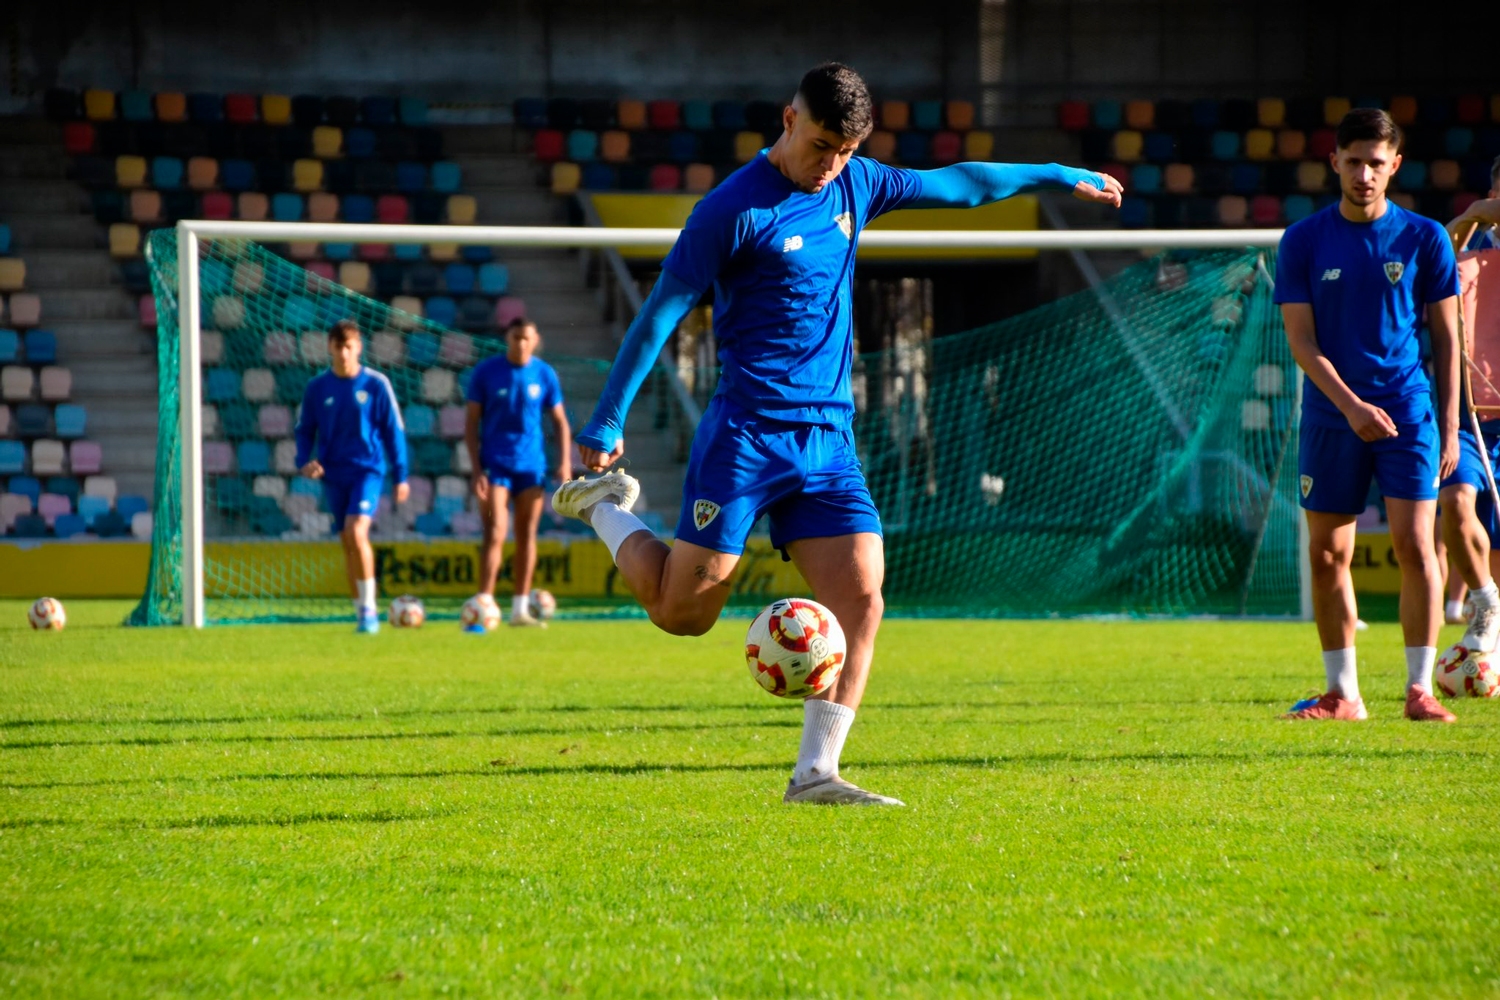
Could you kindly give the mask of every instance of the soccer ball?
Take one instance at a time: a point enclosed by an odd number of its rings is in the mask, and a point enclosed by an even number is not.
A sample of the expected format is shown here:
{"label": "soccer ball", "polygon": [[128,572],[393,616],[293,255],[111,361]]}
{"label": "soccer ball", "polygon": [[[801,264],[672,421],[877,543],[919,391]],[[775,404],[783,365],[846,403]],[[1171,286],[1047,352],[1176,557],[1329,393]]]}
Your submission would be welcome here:
{"label": "soccer ball", "polygon": [[402,627],[417,628],[422,626],[425,621],[425,609],[421,601],[413,595],[401,595],[391,602],[388,612],[388,621],[394,627]]}
{"label": "soccer ball", "polygon": [[539,620],[547,620],[553,617],[556,611],[557,605],[555,597],[551,592],[540,589],[533,589],[529,596],[529,608],[532,615]]}
{"label": "soccer ball", "polygon": [[844,665],[847,647],[844,633],[832,613],[822,605],[807,599],[782,599],[761,610],[750,626],[746,638],[746,661],[751,676],[763,689],[776,696],[803,699],[825,692],[836,680]]}
{"label": "soccer ball", "polygon": [[35,601],[28,611],[28,620],[32,627],[39,630],[62,630],[66,623],[66,615],[63,605],[59,600],[49,597],[42,597]]}
{"label": "soccer ball", "polygon": [[482,625],[486,632],[493,631],[500,626],[501,618],[500,609],[491,594],[477,594],[467,600],[462,607],[460,619],[463,626]]}
{"label": "soccer ball", "polygon": [[1437,662],[1433,677],[1437,686],[1448,696],[1490,698],[1500,695],[1500,671],[1492,659],[1493,655],[1471,650],[1458,643],[1445,651]]}

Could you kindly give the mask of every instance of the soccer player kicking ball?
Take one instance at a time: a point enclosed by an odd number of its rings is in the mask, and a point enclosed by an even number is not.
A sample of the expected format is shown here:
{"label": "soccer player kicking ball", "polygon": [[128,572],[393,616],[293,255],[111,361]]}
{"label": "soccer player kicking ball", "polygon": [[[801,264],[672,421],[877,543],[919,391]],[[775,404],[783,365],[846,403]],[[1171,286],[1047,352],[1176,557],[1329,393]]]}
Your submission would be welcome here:
{"label": "soccer player kicking ball", "polygon": [[552,366],[534,356],[540,342],[538,330],[530,320],[515,319],[506,330],[507,353],[484,360],[475,368],[468,388],[465,441],[472,468],[472,491],[480,502],[484,526],[480,595],[492,595],[502,560],[508,501],[515,507],[515,552],[512,565],[514,593],[509,621],[512,626],[545,626],[529,610],[528,601],[536,560],[536,543],[547,467],[542,426],[544,412],[555,424],[560,451],[559,476],[564,482],[571,478],[571,438],[558,378]]}
{"label": "soccer player kicking ball", "polygon": [[657,627],[675,635],[702,635],[714,625],[730,592],[730,580],[756,517],[769,512],[772,543],[794,562],[819,600],[837,616],[848,639],[847,664],[829,694],[807,701],[800,749],[785,802],[901,805],[898,800],[865,791],[838,776],[840,753],[863,695],[882,612],[883,552],[880,520],[856,457],[852,429],[852,279],[859,233],[877,216],[906,207],[971,207],[1043,187],[1069,188],[1081,199],[1119,206],[1121,188],[1111,177],[1063,166],[966,163],[930,171],[901,170],[852,155],[872,130],[871,98],[861,76],[845,65],[829,63],[808,71],[783,116],[784,132],[773,145],[728,178],[697,205],[619,352],[598,406],[578,438],[584,465],[601,472],[623,455],[622,429],[629,406],[668,336],[711,286],[722,376],[692,442],[675,545],[664,545],[630,512],[640,490],[636,480],[618,471],[563,484],[553,497],[556,511],[587,520],[607,545],[623,578]]}
{"label": "soccer player kicking ball", "polygon": [[[1289,718],[1357,720],[1367,717],[1357,678],[1354,636],[1357,617],[1350,568],[1355,538],[1355,517],[1364,507],[1372,475],[1384,496],[1402,577],[1400,607],[1407,665],[1405,715],[1411,720],[1451,722],[1455,718],[1432,697],[1432,679],[1441,614],[1442,583],[1432,537],[1439,482],[1454,472],[1458,459],[1457,266],[1450,240],[1441,225],[1389,203],[1385,190],[1400,165],[1401,131],[1383,110],[1355,109],[1338,126],[1332,164],[1340,179],[1342,199],[1290,227],[1280,243],[1275,293],[1293,355],[1306,375],[1299,446],[1300,488],[1310,534],[1313,604],[1327,678],[1326,694],[1293,707]],[[1430,328],[1437,393],[1437,414],[1419,357],[1418,336],[1424,311]]]}
{"label": "soccer player kicking ball", "polygon": [[[395,393],[387,377],[360,366],[363,342],[359,328],[352,320],[340,320],[327,334],[331,369],[316,376],[307,384],[295,432],[297,445],[296,463],[304,477],[323,480],[326,503],[340,531],[357,618],[357,633],[379,632],[373,552],[369,540],[369,528],[378,504],[388,463],[394,472],[396,503],[404,503],[409,496],[407,451],[404,427]],[[318,457],[311,457],[315,443]]]}
{"label": "soccer player kicking ball", "polygon": [[[1467,630],[1459,643],[1472,650],[1493,651],[1500,628],[1500,594],[1494,581],[1495,542],[1500,533],[1500,526],[1489,489],[1479,448],[1485,449],[1492,469],[1500,468],[1500,419],[1481,422],[1479,441],[1466,420],[1459,428],[1459,462],[1453,474],[1444,479],[1439,493],[1444,536],[1453,566],[1469,589],[1471,609]],[[1456,250],[1500,249],[1494,227],[1500,223],[1500,157],[1491,164],[1491,186],[1486,199],[1477,202],[1446,226]],[[1465,331],[1472,351],[1474,331]]]}

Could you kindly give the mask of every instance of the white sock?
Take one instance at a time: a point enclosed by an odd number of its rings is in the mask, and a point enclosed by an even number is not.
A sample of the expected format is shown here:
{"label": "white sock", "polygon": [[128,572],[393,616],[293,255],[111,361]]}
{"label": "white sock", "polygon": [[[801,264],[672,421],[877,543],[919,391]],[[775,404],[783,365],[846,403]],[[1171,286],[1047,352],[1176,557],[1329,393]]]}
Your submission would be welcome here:
{"label": "white sock", "polygon": [[620,547],[627,538],[639,531],[648,531],[643,522],[632,513],[622,509],[616,504],[607,500],[597,503],[592,507],[590,515],[590,524],[609,549],[612,560],[615,558]]}
{"label": "white sock", "polygon": [[1444,611],[1445,619],[1450,620],[1464,619],[1463,602],[1454,600],[1450,600],[1446,602]]}
{"label": "white sock", "polygon": [[518,617],[524,617],[529,615],[528,600],[527,595],[521,594],[517,594],[513,596],[511,613],[513,618]]}
{"label": "white sock", "polygon": [[1358,685],[1355,647],[1322,652],[1328,690],[1339,692],[1345,700],[1356,701],[1361,699]]}
{"label": "white sock", "polygon": [[808,699],[805,703],[804,725],[798,757],[793,777],[793,784],[800,785],[838,775],[840,754],[855,716],[854,709],[829,701]]}
{"label": "white sock", "polygon": [[[1470,591],[1470,601],[1477,606],[1482,605],[1493,606],[1500,603],[1500,591],[1493,579],[1482,588]],[[1462,616],[1461,604],[1459,604],[1459,616]]]}
{"label": "white sock", "polygon": [[1419,647],[1404,647],[1408,672],[1408,686],[1415,684],[1428,693],[1432,693],[1432,678],[1438,648],[1432,646],[1423,646]]}
{"label": "white sock", "polygon": [[376,605],[376,581],[374,577],[357,581],[356,585],[358,594],[356,601],[356,610],[374,612]]}

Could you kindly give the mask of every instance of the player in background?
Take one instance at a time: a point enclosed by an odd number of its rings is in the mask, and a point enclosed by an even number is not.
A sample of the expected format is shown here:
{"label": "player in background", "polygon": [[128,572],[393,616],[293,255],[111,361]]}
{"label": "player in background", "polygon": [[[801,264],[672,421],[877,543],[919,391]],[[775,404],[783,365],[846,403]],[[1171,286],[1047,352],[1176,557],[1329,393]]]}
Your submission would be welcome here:
{"label": "player in background", "polygon": [[[1313,604],[1328,686],[1321,698],[1293,706],[1290,718],[1359,720],[1367,717],[1357,678],[1355,647],[1356,608],[1350,568],[1355,538],[1355,519],[1364,507],[1372,475],[1385,498],[1392,541],[1403,574],[1400,605],[1407,666],[1405,715],[1417,721],[1454,721],[1431,693],[1441,615],[1442,582],[1432,540],[1438,485],[1457,467],[1459,421],[1457,319],[1458,275],[1452,244],[1441,225],[1389,202],[1385,191],[1401,163],[1401,131],[1383,110],[1363,108],[1350,111],[1338,126],[1332,163],[1342,190],[1340,201],[1290,226],[1279,245],[1275,299],[1281,307],[1291,351],[1306,376],[1298,455],[1302,502],[1309,528]],[[1419,335],[1424,312],[1430,332],[1437,394],[1436,411],[1420,358]]]}
{"label": "player in background", "polygon": [[772,544],[795,564],[816,596],[839,619],[848,641],[848,658],[838,682],[826,695],[806,702],[800,750],[784,801],[900,805],[898,800],[867,792],[839,777],[840,753],[863,695],[882,613],[883,552],[880,520],[855,454],[850,376],[853,356],[852,281],[859,232],[875,217],[905,207],[971,207],[1049,186],[1071,191],[1084,200],[1119,206],[1121,188],[1112,177],[1064,166],[965,163],[930,171],[899,170],[853,154],[873,129],[872,103],[864,81],[849,67],[830,62],[807,72],[783,116],[784,134],[698,202],[617,356],[600,402],[578,437],[583,465],[602,472],[622,456],[624,416],[651,366],[681,318],[712,288],[722,376],[693,439],[675,545],[662,544],[630,511],[640,486],[621,472],[565,483],[553,497],[557,512],[585,519],[604,540],[630,589],[658,627],[675,635],[702,635],[718,620],[749,532],[758,515],[769,512]]}
{"label": "player in background", "polygon": [[339,529],[360,633],[379,632],[373,550],[368,539],[371,520],[377,509],[388,464],[395,480],[395,502],[404,503],[409,496],[407,450],[404,426],[396,397],[388,378],[360,365],[363,343],[358,325],[347,319],[335,323],[327,335],[331,367],[307,383],[296,428],[296,463],[304,477],[323,480],[326,503]]}
{"label": "player in background", "polygon": [[[1470,649],[1493,651],[1500,626],[1500,595],[1494,582],[1496,542],[1500,529],[1478,448],[1485,448],[1492,469],[1500,469],[1500,420],[1492,419],[1480,423],[1482,442],[1476,440],[1467,419],[1459,427],[1460,455],[1456,471],[1443,481],[1440,493],[1441,523],[1454,572],[1468,588],[1470,604],[1468,628],[1460,643]],[[1495,227],[1500,223],[1500,156],[1490,166],[1491,185],[1486,198],[1473,203],[1464,213],[1447,224],[1447,231],[1456,251],[1500,249]],[[1462,616],[1462,608],[1449,605],[1444,614],[1449,620]],[[1466,331],[1471,350],[1474,331]]]}
{"label": "player in background", "polygon": [[472,469],[472,491],[480,503],[484,529],[480,595],[492,595],[501,566],[507,525],[507,502],[515,508],[515,549],[512,565],[514,593],[509,621],[512,626],[545,625],[530,613],[528,599],[535,568],[537,532],[543,505],[543,488],[547,470],[542,423],[544,413],[554,422],[560,451],[558,477],[565,482],[571,478],[571,438],[558,377],[552,367],[534,355],[540,344],[539,330],[532,321],[518,317],[506,329],[506,353],[482,361],[473,372],[468,388],[465,438]]}

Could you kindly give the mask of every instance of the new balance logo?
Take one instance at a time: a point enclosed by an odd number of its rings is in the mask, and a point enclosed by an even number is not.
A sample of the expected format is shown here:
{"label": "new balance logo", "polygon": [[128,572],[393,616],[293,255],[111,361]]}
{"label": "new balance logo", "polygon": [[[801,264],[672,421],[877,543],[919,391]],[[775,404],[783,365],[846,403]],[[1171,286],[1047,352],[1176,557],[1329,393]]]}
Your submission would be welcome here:
{"label": "new balance logo", "polygon": [[1339,280],[1341,273],[1341,269],[1335,268],[1324,270],[1321,281],[1334,281]]}
{"label": "new balance logo", "polygon": [[785,239],[783,243],[783,253],[799,250],[803,247],[803,239],[799,234]]}

